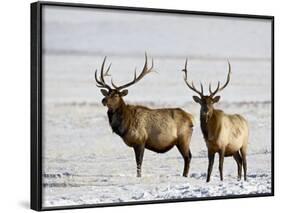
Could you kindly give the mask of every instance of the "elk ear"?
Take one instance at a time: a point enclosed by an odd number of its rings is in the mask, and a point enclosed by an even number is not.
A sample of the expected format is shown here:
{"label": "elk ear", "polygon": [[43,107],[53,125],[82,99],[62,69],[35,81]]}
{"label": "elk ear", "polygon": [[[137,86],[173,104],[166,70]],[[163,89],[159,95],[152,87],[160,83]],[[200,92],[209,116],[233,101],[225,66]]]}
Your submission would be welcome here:
{"label": "elk ear", "polygon": [[108,91],[104,89],[102,89],[100,90],[103,96],[108,96]]}
{"label": "elk ear", "polygon": [[121,96],[126,96],[128,94],[128,90],[124,90],[120,92]]}
{"label": "elk ear", "polygon": [[201,104],[201,99],[197,96],[193,96],[193,100],[197,103]]}
{"label": "elk ear", "polygon": [[220,96],[217,96],[213,98],[213,103],[217,103],[220,99]]}

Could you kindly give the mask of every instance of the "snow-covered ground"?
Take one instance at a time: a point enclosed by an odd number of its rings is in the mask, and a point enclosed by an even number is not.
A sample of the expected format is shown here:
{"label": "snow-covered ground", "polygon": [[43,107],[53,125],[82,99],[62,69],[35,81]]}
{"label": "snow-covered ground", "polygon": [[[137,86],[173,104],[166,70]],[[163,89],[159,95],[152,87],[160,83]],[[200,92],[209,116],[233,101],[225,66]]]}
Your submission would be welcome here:
{"label": "snow-covered ground", "polygon": [[[185,19],[178,16],[144,16],[131,14],[131,18],[115,13],[108,16],[101,13],[93,14],[90,9],[86,14],[70,8],[66,11],[52,10],[46,12],[44,29],[46,33],[43,44],[44,49],[43,66],[44,83],[43,88],[44,98],[43,113],[43,207],[55,206],[172,199],[177,198],[184,198],[265,193],[271,193],[271,106],[270,45],[270,36],[262,34],[269,31],[268,23],[249,21],[213,18],[209,20],[193,17]],[[112,62],[111,74],[115,82],[123,83],[132,79],[134,68],[142,69],[145,49],[151,59],[153,55],[156,73],[151,73],[140,82],[129,89],[129,94],[124,98],[128,103],[139,104],[154,108],[179,107],[194,114],[196,123],[191,143],[192,158],[189,178],[182,177],[183,161],[176,147],[164,154],[157,154],[146,150],[144,156],[142,178],[136,178],[136,168],[133,150],[125,145],[120,137],[112,133],[107,120],[106,109],[101,103],[102,96],[94,81],[94,69],[99,69],[104,56],[108,55],[108,62]],[[219,181],[218,163],[216,158],[211,182],[206,184],[207,150],[199,126],[199,105],[192,101],[193,92],[188,89],[184,83],[182,70],[186,56],[190,56],[188,67],[191,79],[198,85],[199,79],[204,83],[206,92],[209,81],[214,85],[219,80],[224,82],[227,72],[227,57],[233,66],[230,84],[221,94],[221,101],[215,106],[229,113],[240,113],[249,121],[250,131],[248,162],[248,181],[237,181],[237,167],[233,158],[226,158],[224,168],[224,182]],[[169,24],[175,34],[165,34],[166,24]],[[138,37],[138,42],[132,42]],[[183,25],[188,27],[182,30]],[[135,33],[136,28],[141,29]],[[172,35],[177,35],[176,40]]]}
{"label": "snow-covered ground", "polygon": [[[226,158],[224,172],[225,178],[224,182],[219,181],[217,165],[217,159],[214,168],[212,182],[206,183],[206,175],[207,163],[206,148],[198,125],[196,126],[192,140],[191,148],[193,155],[189,178],[181,177],[183,166],[183,160],[176,148],[164,154],[157,154],[146,150],[144,158],[142,178],[136,178],[136,168],[133,150],[125,145],[120,138],[111,132],[107,121],[106,110],[97,104],[91,103],[61,104],[50,107],[46,122],[46,134],[44,150],[44,173],[43,178],[44,188],[44,206],[48,206],[72,204],[87,204],[149,200],[230,195],[261,193],[271,192],[271,168],[270,129],[270,103],[253,103],[223,104],[219,105],[227,111],[235,111],[243,114],[248,118],[251,128],[251,133],[248,160],[248,182],[236,181],[237,173],[236,164],[233,158]],[[187,108],[193,111],[199,110],[197,105],[189,103]]]}
{"label": "snow-covered ground", "polygon": [[[265,73],[270,63],[269,61],[257,62],[233,61],[233,73],[230,86],[221,93],[222,101],[216,106],[230,113],[241,113],[250,123],[250,140],[248,160],[248,182],[237,181],[237,167],[233,158],[226,158],[224,170],[225,179],[223,183],[218,179],[217,159],[210,183],[205,183],[206,179],[207,160],[206,147],[199,126],[199,105],[193,102],[191,98],[193,93],[186,88],[182,79],[182,73],[174,71],[173,76],[169,74],[170,67],[176,67],[180,60],[166,60],[162,63],[156,61],[155,66],[159,67],[158,74],[152,74],[138,84],[129,89],[129,95],[124,99],[130,103],[137,103],[155,108],[162,107],[180,107],[194,114],[197,121],[192,139],[191,148],[193,156],[189,178],[181,177],[183,166],[183,160],[176,147],[164,154],[157,154],[147,150],[145,152],[142,178],[136,178],[136,168],[133,150],[125,145],[119,136],[112,133],[107,120],[106,109],[100,102],[102,97],[93,80],[93,69],[87,67],[92,59],[97,63],[101,61],[93,57],[83,56],[64,56],[63,64],[60,64],[60,56],[50,56],[46,57],[47,64],[53,64],[52,69],[47,65],[48,71],[45,76],[46,86],[44,90],[45,94],[44,117],[44,135],[43,194],[44,206],[70,205],[136,201],[178,198],[202,197],[259,193],[271,193],[271,107],[269,87],[270,81]],[[221,72],[214,78],[208,75],[212,72],[207,72],[203,78],[210,78],[214,83],[216,79],[224,80],[226,72],[224,60],[219,62],[209,62],[208,64],[221,64]],[[132,78],[129,74],[120,79],[120,75],[116,75],[116,81]],[[112,76],[118,70],[118,66],[112,66]],[[69,72],[68,69],[76,71],[76,65],[80,67],[79,72]],[[84,69],[74,58],[86,65]],[[190,71],[192,77],[197,78],[196,73]],[[141,65],[143,59],[140,57],[135,63],[139,60]],[[241,77],[249,74],[252,78]],[[260,78],[260,74],[264,72],[264,78]],[[241,82],[241,78],[245,82],[250,81],[246,84]],[[258,71],[257,75],[251,74]],[[193,63],[189,62],[191,68]],[[235,91],[246,91],[240,93]]]}

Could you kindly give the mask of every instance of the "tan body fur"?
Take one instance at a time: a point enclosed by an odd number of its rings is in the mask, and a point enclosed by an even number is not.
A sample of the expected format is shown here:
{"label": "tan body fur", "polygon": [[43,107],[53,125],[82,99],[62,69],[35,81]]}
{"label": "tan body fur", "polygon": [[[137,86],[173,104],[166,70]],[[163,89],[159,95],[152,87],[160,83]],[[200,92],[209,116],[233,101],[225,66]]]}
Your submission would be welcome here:
{"label": "tan body fur", "polygon": [[[177,145],[181,142],[179,138],[183,137],[188,139],[188,135],[192,133],[192,129],[193,125],[192,120],[192,115],[187,113],[179,108],[167,109],[150,109],[145,107],[128,105],[126,110],[128,110],[128,114],[130,114],[130,124],[129,129],[127,133],[123,139],[125,143],[129,146],[134,146],[135,144],[139,144],[144,143],[146,148],[152,151],[160,153],[167,151],[175,145]],[[185,144],[187,141],[184,141]]]}
{"label": "tan body fur", "polygon": [[120,136],[127,145],[134,148],[138,167],[137,170],[139,177],[141,174],[141,165],[144,149],[145,148],[158,153],[163,153],[171,149],[172,147],[177,146],[185,161],[185,166],[183,175],[187,176],[191,158],[190,143],[193,127],[193,116],[179,108],[151,109],[143,106],[127,105],[120,99],[121,105],[113,112],[108,111],[109,118],[109,122],[114,132]]}
{"label": "tan body fur", "polygon": [[236,114],[232,115],[226,114],[221,110],[213,109],[212,115],[210,117],[207,121],[203,118],[201,118],[201,127],[205,140],[208,150],[209,163],[208,170],[207,181],[210,181],[210,177],[214,160],[215,153],[219,153],[220,157],[220,161],[219,168],[220,172],[221,180],[223,179],[222,169],[223,162],[223,158],[226,157],[233,156],[237,163],[238,169],[238,179],[241,179],[242,167],[242,163],[244,170],[244,178],[246,181],[246,169],[247,171],[246,157],[248,145],[249,130],[247,122],[241,115]]}
{"label": "tan body fur", "polygon": [[128,94],[127,88],[133,85],[142,79],[142,78],[153,70],[153,60],[150,68],[148,68],[147,61],[147,56],[145,53],[145,61],[143,69],[138,76],[135,71],[134,80],[121,86],[116,86],[111,78],[111,87],[106,83],[104,77],[109,76],[110,64],[106,70],[104,69],[106,57],[105,57],[101,67],[100,79],[98,78],[96,69],[95,76],[97,87],[102,88],[101,91],[104,97],[102,100],[103,105],[108,108],[108,116],[110,125],[114,133],[118,134],[128,146],[134,149],[137,167],[137,177],[141,177],[141,169],[143,158],[145,148],[158,153],[163,153],[169,150],[176,145],[184,159],[184,165],[183,176],[187,176],[191,159],[190,144],[193,126],[192,115],[179,108],[159,109],[152,109],[142,106],[127,105],[122,98]]}
{"label": "tan body fur", "polygon": [[193,82],[190,83],[187,78],[187,60],[186,58],[184,70],[181,70],[185,73],[184,80],[189,89],[190,89],[199,95],[197,96],[193,96],[193,100],[201,106],[200,113],[200,122],[201,128],[208,150],[208,159],[209,161],[207,175],[207,181],[209,183],[214,161],[215,153],[219,153],[219,163],[220,179],[223,180],[223,165],[225,156],[233,156],[237,164],[238,170],[238,179],[241,180],[242,169],[242,165],[244,170],[244,179],[247,180],[247,162],[246,157],[248,144],[249,130],[247,122],[242,116],[237,114],[231,115],[225,114],[222,110],[214,109],[214,104],[220,100],[220,96],[216,96],[216,94],[224,89],[230,81],[231,67],[229,60],[228,63],[228,73],[226,82],[225,82],[222,87],[219,80],[216,88],[213,92],[210,83],[209,86],[209,95],[204,95],[204,89],[202,83],[200,83],[201,91],[196,88]]}
{"label": "tan body fur", "polygon": [[247,121],[240,115],[237,114],[233,115],[229,115],[220,110],[214,110],[213,115],[207,123],[208,138],[206,138],[206,144],[209,150],[213,152],[218,152],[223,148],[225,152],[225,156],[231,156],[238,151],[243,148],[245,152],[247,151],[248,141],[248,135],[249,133]]}

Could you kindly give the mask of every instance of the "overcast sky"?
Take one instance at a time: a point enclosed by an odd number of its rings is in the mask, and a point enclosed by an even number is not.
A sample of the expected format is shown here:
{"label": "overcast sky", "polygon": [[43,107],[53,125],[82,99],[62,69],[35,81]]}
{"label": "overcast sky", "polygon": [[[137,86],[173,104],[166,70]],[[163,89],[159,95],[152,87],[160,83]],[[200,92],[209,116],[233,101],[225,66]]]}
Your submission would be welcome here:
{"label": "overcast sky", "polygon": [[44,6],[43,13],[43,35],[44,40],[43,45],[45,51],[55,53],[106,54],[104,53],[117,54],[142,54],[146,50],[154,55],[165,56],[178,56],[211,57],[266,58],[270,58],[271,50],[271,25],[270,21],[264,20],[240,18],[231,18],[191,15],[181,15],[161,13],[124,11],[116,10],[109,10],[52,6]]}

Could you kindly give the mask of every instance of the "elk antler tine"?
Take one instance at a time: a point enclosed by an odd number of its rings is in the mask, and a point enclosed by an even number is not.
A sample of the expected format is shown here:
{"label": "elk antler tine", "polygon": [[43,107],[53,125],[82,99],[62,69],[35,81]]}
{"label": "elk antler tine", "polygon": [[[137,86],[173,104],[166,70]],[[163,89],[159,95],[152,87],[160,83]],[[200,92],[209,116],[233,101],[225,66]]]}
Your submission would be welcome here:
{"label": "elk antler tine", "polygon": [[223,90],[228,84],[230,80],[231,68],[231,66],[229,60],[227,60],[228,64],[228,72],[227,79],[225,83],[221,88],[220,85],[220,81],[218,81],[218,83],[217,87],[213,93],[210,89],[209,92],[210,90],[210,95],[213,97],[216,93]]}
{"label": "elk antler tine", "polygon": [[220,85],[220,81],[218,81],[217,87],[214,92],[215,94],[218,90],[219,92]]}
{"label": "elk antler tine", "polygon": [[213,91],[214,92],[210,91],[210,96],[212,97],[219,91],[220,87],[220,81],[218,81],[217,88]]}
{"label": "elk antler tine", "polygon": [[101,76],[100,77],[102,82],[104,83],[105,82],[104,79],[104,67],[106,59],[106,56],[105,56],[102,64],[101,71]]}
{"label": "elk antler tine", "polygon": [[97,87],[102,88],[108,88],[105,86],[96,84]]}
{"label": "elk antler tine", "polygon": [[146,74],[147,73],[153,72],[154,62],[152,57],[151,65],[150,68],[146,70]]}
{"label": "elk antler tine", "polygon": [[153,58],[152,60],[152,65],[148,70],[147,64],[148,66],[147,58],[147,54],[145,51],[145,62],[142,70],[140,74],[138,76],[136,70],[136,68],[134,74],[134,79],[130,82],[121,86],[117,86],[119,87],[115,88],[120,90],[130,86],[136,83],[142,79],[146,74],[150,73],[154,65]]}
{"label": "elk antler tine", "polygon": [[135,68],[134,75],[134,82],[136,80],[137,76],[137,68]]}
{"label": "elk antler tine", "polygon": [[195,88],[195,86],[192,80],[191,82],[191,86],[187,79],[187,64],[188,58],[186,58],[185,62],[185,66],[183,70],[182,70],[184,73],[185,74],[184,79],[185,82],[188,87],[195,92],[201,97],[205,94],[203,94],[204,90],[203,92],[203,86],[201,82],[200,81],[201,92]]}
{"label": "elk antler tine", "polygon": [[102,63],[101,70],[103,73],[105,62],[107,57],[105,55],[103,62]]}
{"label": "elk antler tine", "polygon": [[195,88],[193,81],[191,83],[193,88]]}
{"label": "elk antler tine", "polygon": [[105,76],[110,76],[109,71],[111,67],[112,63],[111,62],[107,69],[105,73]]}
{"label": "elk antler tine", "polygon": [[229,59],[227,59],[229,71],[230,74],[231,71],[231,67]]}
{"label": "elk antler tine", "polygon": [[145,65],[144,63],[143,71],[147,69],[147,55],[145,51]]}
{"label": "elk antler tine", "polygon": [[184,72],[184,79],[186,82],[187,78],[187,60],[188,60],[186,57],[184,69],[181,70]]}
{"label": "elk antler tine", "polygon": [[222,91],[228,84],[230,81],[231,67],[229,60],[228,62],[228,72],[227,79],[225,83],[218,91]]}
{"label": "elk antler tine", "polygon": [[111,77],[111,82],[112,86],[116,89],[118,89],[118,86],[115,85],[112,78]]}
{"label": "elk antler tine", "polygon": [[95,73],[94,75],[95,77],[96,82],[98,80],[97,77],[97,72],[98,70],[96,68]]}
{"label": "elk antler tine", "polygon": [[209,83],[209,93],[212,94],[211,83]]}
{"label": "elk antler tine", "polygon": [[231,65],[229,60],[227,60],[228,64],[228,74],[227,78],[230,78],[231,70]]}
{"label": "elk antler tine", "polygon": [[220,86],[220,82],[219,80],[217,87],[218,90]]}
{"label": "elk antler tine", "polygon": [[[97,74],[98,70],[96,68],[95,73],[95,79],[98,87],[103,88],[107,88],[105,89],[111,90],[110,86],[106,84],[105,80],[104,79],[104,69],[106,58],[106,56],[105,56],[103,61],[102,63],[101,70],[99,78],[98,78]],[[110,64],[106,71],[105,75],[109,75],[108,73],[111,66],[111,64]]]}
{"label": "elk antler tine", "polygon": [[202,83],[200,82],[201,91],[202,95],[204,94],[203,87]]}
{"label": "elk antler tine", "polygon": [[97,75],[97,71],[99,70],[95,70],[95,79],[98,84],[102,84],[98,79]]}
{"label": "elk antler tine", "polygon": [[188,58],[186,58],[185,63],[184,69],[181,71],[185,72],[185,75],[187,75],[186,71],[187,73],[187,64]]}

